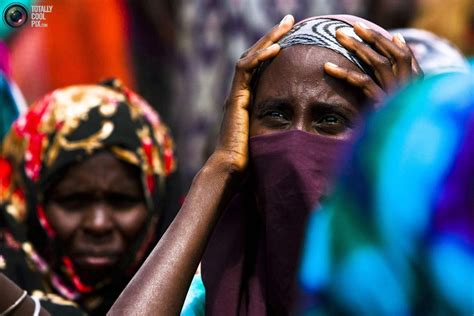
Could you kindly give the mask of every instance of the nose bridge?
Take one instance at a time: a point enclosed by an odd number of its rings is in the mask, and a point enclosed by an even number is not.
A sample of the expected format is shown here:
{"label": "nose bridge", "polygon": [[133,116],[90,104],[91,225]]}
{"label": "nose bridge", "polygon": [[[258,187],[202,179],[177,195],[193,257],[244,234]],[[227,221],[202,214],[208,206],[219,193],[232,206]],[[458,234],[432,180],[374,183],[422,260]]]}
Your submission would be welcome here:
{"label": "nose bridge", "polygon": [[304,131],[307,130],[307,127],[303,118],[299,116],[297,116],[294,118],[293,129]]}
{"label": "nose bridge", "polygon": [[307,113],[306,109],[307,107],[304,103],[303,98],[301,101],[300,99],[300,104],[296,104],[296,105],[293,110],[294,110],[293,115],[293,120],[292,129],[300,130],[302,131],[306,131],[311,129],[311,126],[307,126],[309,120],[309,125],[311,125],[311,119],[307,119],[309,114],[311,113]]}
{"label": "nose bridge", "polygon": [[83,223],[84,228],[92,232],[99,233],[107,232],[113,227],[112,210],[102,201],[98,200],[91,204],[89,208],[86,212],[85,217]]}

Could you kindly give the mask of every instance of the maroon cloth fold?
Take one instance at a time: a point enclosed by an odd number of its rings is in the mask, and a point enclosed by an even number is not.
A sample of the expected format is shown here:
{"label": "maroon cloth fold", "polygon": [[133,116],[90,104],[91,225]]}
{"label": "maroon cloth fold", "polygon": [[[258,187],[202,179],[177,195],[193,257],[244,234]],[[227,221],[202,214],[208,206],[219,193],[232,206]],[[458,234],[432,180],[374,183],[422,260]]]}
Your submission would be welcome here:
{"label": "maroon cloth fold", "polygon": [[325,193],[335,168],[338,164],[343,151],[348,141],[322,136],[296,130],[268,135],[250,137],[250,155],[251,175],[241,191],[235,196],[220,218],[209,243],[202,261],[202,275],[206,291],[206,315],[287,315],[291,310],[294,291],[294,281],[299,259],[299,253],[308,214]]}

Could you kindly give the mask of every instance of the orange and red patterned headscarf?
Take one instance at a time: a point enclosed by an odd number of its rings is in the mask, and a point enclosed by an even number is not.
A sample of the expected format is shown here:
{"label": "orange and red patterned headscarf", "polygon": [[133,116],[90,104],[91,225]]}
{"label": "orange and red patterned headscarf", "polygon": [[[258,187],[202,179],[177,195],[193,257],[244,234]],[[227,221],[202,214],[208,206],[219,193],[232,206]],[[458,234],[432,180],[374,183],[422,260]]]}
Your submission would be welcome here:
{"label": "orange and red patterned headscarf", "polygon": [[76,299],[83,293],[88,293],[96,290],[83,284],[66,258],[58,251],[55,231],[49,224],[43,209],[44,195],[48,188],[63,175],[65,169],[73,164],[87,159],[97,152],[106,151],[125,162],[138,167],[141,171],[143,188],[148,208],[149,219],[126,261],[121,263],[122,271],[133,272],[137,264],[141,262],[152,244],[165,228],[162,219],[167,217],[163,210],[163,201],[167,176],[175,171],[174,144],[167,127],[147,102],[115,80],[103,85],[78,85],[55,90],[32,105],[27,112],[14,123],[2,146],[2,157],[0,161],[0,202],[7,204],[6,211],[19,223],[26,227],[26,240],[18,240],[29,244],[27,254],[36,264],[39,270],[50,276],[51,285],[67,298]]}

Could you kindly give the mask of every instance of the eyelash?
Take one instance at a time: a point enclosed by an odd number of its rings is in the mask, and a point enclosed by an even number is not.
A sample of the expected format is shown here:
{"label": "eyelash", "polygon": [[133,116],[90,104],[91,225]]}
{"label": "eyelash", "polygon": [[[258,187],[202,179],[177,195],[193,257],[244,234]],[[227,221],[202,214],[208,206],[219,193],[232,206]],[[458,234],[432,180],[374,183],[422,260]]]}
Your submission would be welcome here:
{"label": "eyelash", "polygon": [[267,127],[279,129],[284,128],[290,124],[291,120],[291,113],[289,113],[284,104],[276,104],[278,105],[263,106],[257,113],[257,118],[264,123]]}
{"label": "eyelash", "polygon": [[350,120],[349,120],[343,115],[339,113],[328,113],[326,114],[322,114],[318,120],[317,119],[316,123],[322,122],[325,118],[334,117],[338,119],[343,123],[347,123],[348,127],[352,127]]}
{"label": "eyelash", "polygon": [[[343,115],[339,113],[329,113],[327,114],[322,114],[320,118],[315,122],[313,123],[313,127],[317,132],[321,134],[333,136],[340,135],[344,134],[353,128],[352,122]],[[329,118],[335,118],[336,121],[328,122],[324,120]]]}
{"label": "eyelash", "polygon": [[[287,119],[286,114],[281,111],[277,110],[270,110],[263,113],[262,117],[267,117],[269,116],[273,118],[283,119]],[[272,115],[273,114],[278,114],[278,116]]]}

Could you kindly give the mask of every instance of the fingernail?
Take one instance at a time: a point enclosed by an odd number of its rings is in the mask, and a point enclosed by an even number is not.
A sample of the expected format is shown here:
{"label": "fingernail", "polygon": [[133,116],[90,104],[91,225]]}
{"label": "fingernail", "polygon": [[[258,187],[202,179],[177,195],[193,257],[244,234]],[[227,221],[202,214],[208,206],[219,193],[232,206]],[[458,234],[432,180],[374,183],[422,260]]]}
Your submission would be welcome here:
{"label": "fingernail", "polygon": [[285,16],[281,21],[279,25],[279,26],[283,26],[282,25],[290,23],[291,19],[292,19],[292,15],[289,14]]}
{"label": "fingernail", "polygon": [[343,33],[345,36],[350,37],[357,40],[358,41],[362,41],[355,33],[353,28],[352,28],[346,27],[348,28],[342,28],[338,30]]}
{"label": "fingernail", "polygon": [[339,67],[335,64],[331,62],[327,62],[324,64],[330,67],[338,68]]}
{"label": "fingernail", "polygon": [[405,44],[406,42],[402,34],[400,33],[396,33],[396,35],[395,35],[399,41]]}
{"label": "fingernail", "polygon": [[352,33],[351,29],[345,27],[338,30],[338,31],[342,33],[344,35],[350,37],[354,37]]}
{"label": "fingernail", "polygon": [[271,50],[276,48],[280,46],[278,43],[275,43],[266,48],[266,50]]}
{"label": "fingernail", "polygon": [[369,28],[365,23],[361,22],[356,22],[356,24],[360,27],[364,29],[369,29]]}

